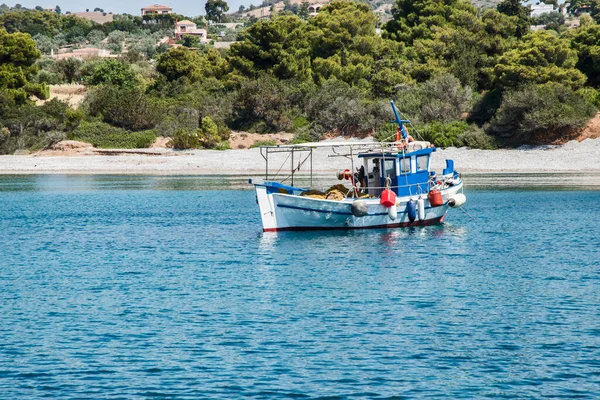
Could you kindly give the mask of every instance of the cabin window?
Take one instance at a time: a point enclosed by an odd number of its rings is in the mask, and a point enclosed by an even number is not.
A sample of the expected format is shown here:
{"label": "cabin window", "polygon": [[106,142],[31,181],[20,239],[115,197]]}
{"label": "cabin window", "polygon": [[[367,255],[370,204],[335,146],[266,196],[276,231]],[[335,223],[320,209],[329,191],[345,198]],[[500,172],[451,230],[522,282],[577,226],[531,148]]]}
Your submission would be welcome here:
{"label": "cabin window", "polygon": [[[379,178],[380,177],[379,160],[377,159],[373,159],[373,168],[369,174],[369,178],[371,179],[375,177]],[[368,167],[367,170],[369,170]]]}
{"label": "cabin window", "polygon": [[395,159],[387,160],[388,159],[384,160],[384,169],[385,173],[384,178],[390,177],[388,178],[392,179],[396,177],[395,166]]}
{"label": "cabin window", "polygon": [[365,164],[367,172],[368,170],[367,179],[368,191],[369,195],[373,196],[377,196],[380,194],[376,188],[381,187],[381,174],[379,166],[379,159],[365,159]]}
{"label": "cabin window", "polygon": [[428,168],[429,155],[420,155],[422,156],[417,156],[416,160],[417,162],[417,171],[421,171],[429,169]]}
{"label": "cabin window", "polygon": [[401,173],[404,174],[409,173],[410,171],[410,158],[402,158],[401,160],[400,158],[400,163]]}

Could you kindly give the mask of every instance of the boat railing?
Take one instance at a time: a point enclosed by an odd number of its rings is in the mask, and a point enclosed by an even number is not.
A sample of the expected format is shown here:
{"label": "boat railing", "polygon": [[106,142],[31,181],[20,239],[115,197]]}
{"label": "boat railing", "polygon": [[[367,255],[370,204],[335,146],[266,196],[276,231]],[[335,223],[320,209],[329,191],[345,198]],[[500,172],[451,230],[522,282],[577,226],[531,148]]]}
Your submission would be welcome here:
{"label": "boat railing", "polygon": [[[301,168],[308,168],[310,175],[311,185],[312,187],[313,165],[313,151],[319,148],[330,147],[333,153],[328,157],[344,157],[350,160],[350,169],[354,172],[354,157],[360,154],[363,156],[371,154],[394,157],[400,154],[431,147],[429,142],[412,142],[407,144],[405,141],[397,141],[393,142],[328,142],[306,143],[291,145],[261,146],[260,153],[265,161],[265,180],[274,179],[278,178],[286,165],[290,168],[283,173],[283,181],[290,179],[293,187],[295,174],[299,172]],[[270,168],[269,155],[275,153],[289,153],[275,173],[271,173]]]}
{"label": "boat railing", "polygon": [[377,152],[385,152],[400,153],[413,150],[417,150],[430,147],[431,143],[426,141],[418,141],[407,143],[401,139],[401,141],[383,142],[352,142],[342,141],[320,142],[313,142],[289,145],[261,146],[261,153],[268,150],[270,153],[298,151],[307,151],[311,149],[324,148],[344,148],[351,149],[355,151],[366,152],[370,151]]}
{"label": "boat railing", "polygon": [[[392,189],[390,190],[400,189],[404,189],[408,188],[410,196],[417,196],[425,194],[425,195],[429,192],[423,190],[423,186],[428,183],[413,183],[415,184],[410,184],[394,186],[370,186],[362,187],[358,186],[356,189],[359,193],[380,192],[386,189]],[[318,190],[324,193],[326,193],[335,186],[324,187],[326,186],[321,186]],[[355,192],[354,188],[349,188],[345,186],[348,191],[346,197],[350,196]]]}

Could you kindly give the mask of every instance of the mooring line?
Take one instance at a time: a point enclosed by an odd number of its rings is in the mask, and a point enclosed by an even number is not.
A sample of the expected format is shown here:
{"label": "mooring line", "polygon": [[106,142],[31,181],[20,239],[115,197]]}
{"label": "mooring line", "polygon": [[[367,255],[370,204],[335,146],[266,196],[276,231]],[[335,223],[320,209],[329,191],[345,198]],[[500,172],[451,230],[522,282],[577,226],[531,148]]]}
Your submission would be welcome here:
{"label": "mooring line", "polygon": [[477,221],[475,217],[471,216],[468,212],[461,207],[458,207],[468,216],[472,219],[472,220]]}

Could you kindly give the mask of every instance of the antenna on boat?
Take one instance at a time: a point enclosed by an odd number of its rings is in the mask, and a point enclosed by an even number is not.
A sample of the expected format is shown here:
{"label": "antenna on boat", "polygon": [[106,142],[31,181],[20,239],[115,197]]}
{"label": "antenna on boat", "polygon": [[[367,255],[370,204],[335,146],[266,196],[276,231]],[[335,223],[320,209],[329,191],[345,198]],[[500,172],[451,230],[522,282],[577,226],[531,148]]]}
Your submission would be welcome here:
{"label": "antenna on boat", "polygon": [[390,103],[395,116],[396,121],[404,139],[406,140],[408,136],[404,123],[410,123],[410,121],[408,120],[402,120],[399,115],[394,102],[393,100],[390,100]]}

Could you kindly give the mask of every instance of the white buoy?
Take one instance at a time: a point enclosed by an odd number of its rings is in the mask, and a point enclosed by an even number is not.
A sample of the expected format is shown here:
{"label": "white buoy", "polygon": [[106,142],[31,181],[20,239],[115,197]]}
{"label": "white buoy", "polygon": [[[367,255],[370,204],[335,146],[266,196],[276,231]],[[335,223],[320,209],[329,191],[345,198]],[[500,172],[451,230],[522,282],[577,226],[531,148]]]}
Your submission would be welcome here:
{"label": "white buoy", "polygon": [[417,201],[417,205],[418,217],[420,221],[423,221],[425,218],[425,204],[423,199],[421,198],[420,197]]}
{"label": "white buoy", "polygon": [[459,207],[466,203],[466,197],[465,195],[461,193],[457,193],[449,199],[448,200],[448,205],[453,208]]}
{"label": "white buoy", "polygon": [[397,207],[398,206],[394,205],[388,208],[388,215],[390,219],[395,220],[396,220],[397,216]]}
{"label": "white buoy", "polygon": [[365,201],[361,200],[354,200],[351,206],[351,210],[352,214],[356,217],[362,217],[368,214],[368,207]]}

